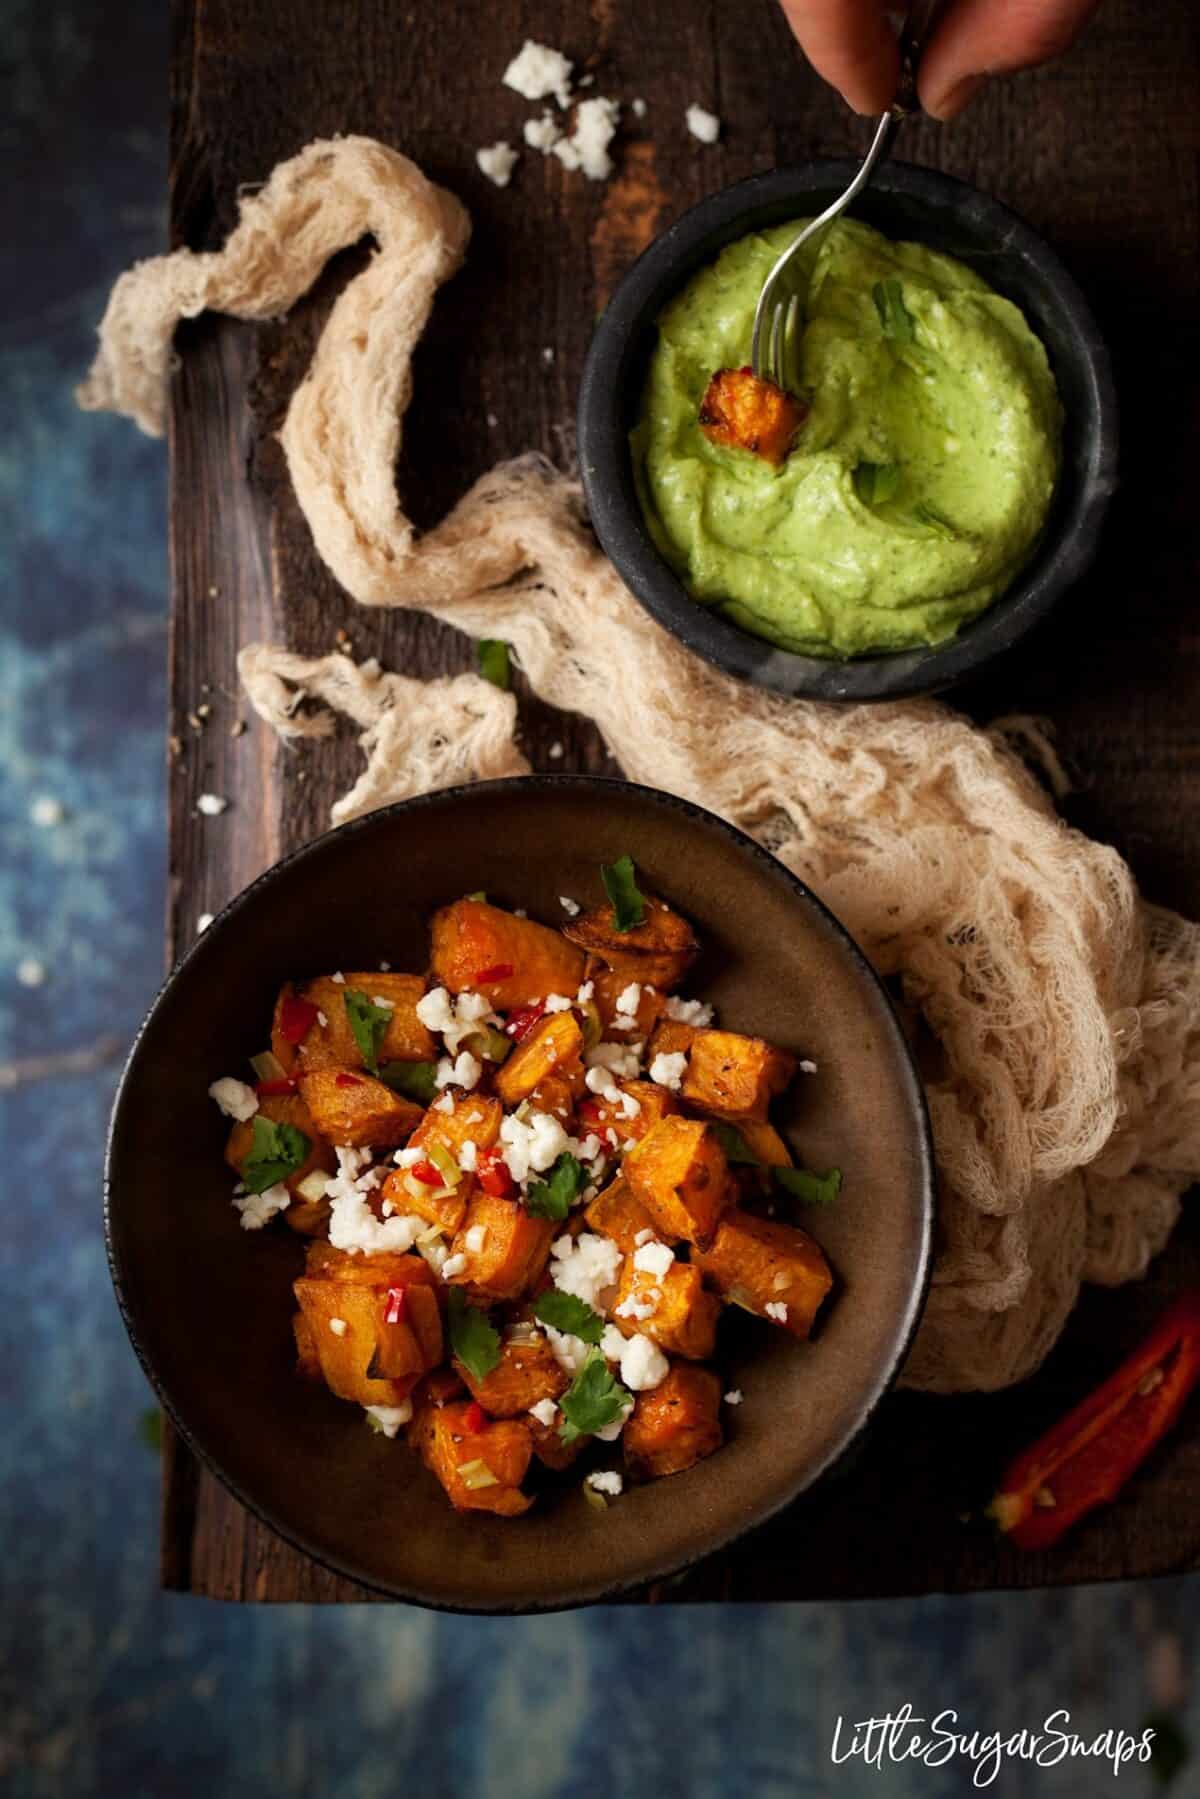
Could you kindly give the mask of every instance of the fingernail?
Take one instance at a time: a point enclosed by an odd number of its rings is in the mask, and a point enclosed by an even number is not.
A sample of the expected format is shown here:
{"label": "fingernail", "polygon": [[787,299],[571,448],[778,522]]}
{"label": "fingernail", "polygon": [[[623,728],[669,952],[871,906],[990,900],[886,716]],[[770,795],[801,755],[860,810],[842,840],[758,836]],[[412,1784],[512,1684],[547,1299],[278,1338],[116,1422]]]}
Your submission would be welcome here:
{"label": "fingernail", "polygon": [[939,102],[928,107],[931,116],[943,122],[948,122],[959,114],[970,102],[984,85],[986,77],[982,75],[972,75],[961,80],[949,89]]}

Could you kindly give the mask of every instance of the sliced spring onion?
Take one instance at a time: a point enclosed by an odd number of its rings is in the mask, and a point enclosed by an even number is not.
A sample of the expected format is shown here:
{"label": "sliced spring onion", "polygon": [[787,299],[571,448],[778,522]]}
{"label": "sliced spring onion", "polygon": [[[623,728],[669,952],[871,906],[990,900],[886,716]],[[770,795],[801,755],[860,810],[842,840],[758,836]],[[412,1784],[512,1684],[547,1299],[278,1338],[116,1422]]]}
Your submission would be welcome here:
{"label": "sliced spring onion", "polygon": [[465,896],[469,899],[481,903],[487,903],[487,894],[485,890],[477,890]]}
{"label": "sliced spring onion", "polygon": [[513,1041],[502,1031],[493,1026],[485,1026],[465,1038],[465,1047],[478,1058],[495,1063],[503,1062],[513,1047]]}
{"label": "sliced spring onion", "polygon": [[251,1065],[260,1082],[269,1082],[286,1079],[287,1072],[274,1054],[268,1050],[250,1058]]}
{"label": "sliced spring onion", "polygon": [[728,1302],[755,1316],[761,1316],[760,1310],[752,1301],[746,1290],[740,1287],[732,1287],[725,1296]]}
{"label": "sliced spring onion", "polygon": [[423,1251],[439,1241],[444,1234],[443,1227],[435,1224],[420,1233],[416,1239],[416,1246]]}
{"label": "sliced spring onion", "polygon": [[313,1170],[297,1183],[296,1192],[298,1196],[309,1202],[315,1202],[325,1198],[331,1177],[320,1170]]}
{"label": "sliced spring onion", "polygon": [[608,1502],[604,1494],[585,1482],[582,1489],[585,1502],[593,1509],[604,1513],[608,1508]]}
{"label": "sliced spring onion", "polygon": [[585,1048],[592,1048],[602,1039],[603,1028],[599,1010],[593,1001],[588,1000],[580,1007]]}
{"label": "sliced spring onion", "polygon": [[461,1181],[461,1170],[450,1152],[442,1145],[434,1143],[426,1146],[428,1158],[440,1172],[448,1188],[454,1188]]}
{"label": "sliced spring onion", "polygon": [[496,1476],[482,1459],[475,1459],[458,1466],[457,1472],[464,1485],[471,1491],[479,1490],[500,1484]]}

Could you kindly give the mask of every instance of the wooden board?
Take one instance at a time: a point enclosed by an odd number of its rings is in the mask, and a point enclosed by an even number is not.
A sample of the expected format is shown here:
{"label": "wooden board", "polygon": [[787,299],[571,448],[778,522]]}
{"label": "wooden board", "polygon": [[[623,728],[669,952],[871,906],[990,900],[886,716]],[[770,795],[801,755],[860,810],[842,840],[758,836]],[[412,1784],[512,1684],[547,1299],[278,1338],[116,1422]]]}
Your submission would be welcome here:
{"label": "wooden board", "polygon": [[[377,0],[175,0],[172,70],[171,218],[173,242],[211,249],[234,222],[236,193],[316,135],[367,132],[403,149],[469,204],[476,228],[468,266],[443,293],[418,358],[408,436],[422,451],[398,476],[418,525],[429,525],[497,458],[533,447],[569,462],[574,396],[594,314],[624,268],[651,236],[709,190],[777,163],[860,150],[865,131],[803,66],[773,0],[671,0],[630,8],[605,0],[463,0],[458,6]],[[1050,713],[1079,789],[1067,804],[1071,820],[1122,849],[1153,899],[1200,912],[1200,636],[1193,623],[1196,547],[1197,67],[1190,0],[1109,0],[1082,47],[1051,70],[992,86],[957,126],[906,126],[905,156],[975,181],[1017,209],[1058,247],[1090,295],[1113,350],[1123,412],[1123,479],[1099,565],[1040,636],[958,701],[979,720],[1019,709]],[[285,752],[257,723],[237,738],[236,648],[260,638],[323,653],[343,628],[357,652],[424,676],[472,666],[470,642],[426,617],[358,612],[317,561],[272,437],[333,296],[365,252],[349,252],[287,321],[255,329],[204,318],[181,331],[171,419],[171,944],[187,944],[197,924],[279,855],[320,831],[361,764],[351,737]],[[658,1597],[791,1598],[953,1591],[1141,1575],[1200,1567],[1200,1407],[1119,1504],[1049,1558],[1019,1558],[973,1520],[1001,1458],[1120,1356],[1170,1291],[1200,1276],[1200,1235],[1192,1223],[1142,1286],[1086,1295],[1061,1347],[1035,1381],[1011,1394],[946,1401],[896,1394],[852,1465],[821,1493]],[[254,1522],[174,1439],[165,1456],[163,1576],[166,1585],[236,1600],[346,1600],[369,1596],[318,1568]],[[531,153],[503,193],[476,171],[474,148],[519,133],[530,107],[499,84],[505,64],[530,31],[596,73],[596,92],[648,101],[645,121],[627,120],[613,181],[594,185]],[[522,739],[534,767],[612,768],[593,727],[522,695]],[[719,147],[700,147],[683,129],[689,102],[708,104],[725,122]],[[195,800],[206,789],[230,796],[232,809],[217,822],[196,817]]]}

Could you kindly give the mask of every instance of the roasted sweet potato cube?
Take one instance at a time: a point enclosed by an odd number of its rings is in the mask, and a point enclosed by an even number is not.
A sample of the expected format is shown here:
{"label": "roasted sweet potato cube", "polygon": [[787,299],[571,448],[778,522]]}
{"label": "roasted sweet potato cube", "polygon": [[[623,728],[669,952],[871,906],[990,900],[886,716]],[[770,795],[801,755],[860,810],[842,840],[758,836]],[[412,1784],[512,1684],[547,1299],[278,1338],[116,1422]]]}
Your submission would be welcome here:
{"label": "roasted sweet potato cube", "polygon": [[[666,996],[647,983],[630,981],[605,966],[591,975],[594,989],[593,1000],[598,1011],[605,1040],[620,1041],[625,1038],[648,1039],[663,1011]],[[618,1012],[617,1000],[628,997],[631,985],[637,988],[636,1001],[632,1015],[627,1010]]]}
{"label": "roasted sweet potato cube", "polygon": [[343,1250],[326,1241],[309,1244],[306,1254],[305,1277],[310,1280],[327,1280],[340,1283],[379,1287],[420,1283],[435,1286],[435,1277],[421,1257],[413,1253],[393,1251],[370,1255]]}
{"label": "roasted sweet potato cube", "polygon": [[425,1408],[433,1406],[439,1407],[462,1397],[465,1391],[464,1384],[455,1370],[450,1365],[445,1365],[422,1377],[414,1388],[411,1396],[414,1409],[414,1423],[418,1413]]}
{"label": "roasted sweet potato cube", "polygon": [[540,1084],[556,1073],[567,1080],[576,1069],[581,1084],[583,1079],[582,1055],[583,1035],[578,1019],[572,1011],[561,1011],[545,1015],[512,1052],[495,1074],[495,1090],[506,1107],[514,1107],[534,1092]]}
{"label": "roasted sweet potato cube", "polygon": [[712,377],[700,405],[699,420],[702,432],[713,443],[750,452],[776,465],[787,455],[796,433],[809,413],[807,405],[771,381],[758,376],[748,367],[719,369]]}
{"label": "roasted sweet potato cube", "polygon": [[304,1072],[331,1067],[354,1069],[364,1067],[363,1055],[355,1039],[344,999],[347,991],[357,991],[370,1000],[390,1002],[393,1010],[379,1048],[379,1061],[431,1061],[438,1054],[434,1038],[416,1015],[416,1007],[426,991],[423,976],[377,972],[373,973],[347,973],[339,983],[330,976],[320,976],[297,989],[295,996],[317,1009],[317,1016],[296,1048],[289,1045],[282,1033],[281,1020],[289,989],[285,987],[277,1003],[272,1034],[272,1049],[284,1067],[290,1070],[294,1058]]}
{"label": "roasted sweet potato cube", "polygon": [[[285,1217],[298,1205],[295,1197],[301,1181],[313,1171],[333,1172],[337,1166],[336,1156],[329,1142],[324,1138],[303,1098],[298,1094],[262,1096],[257,1115],[275,1123],[288,1124],[301,1131],[309,1140],[309,1152],[303,1163],[287,1178],[285,1184],[294,1201]],[[235,1122],[226,1143],[225,1160],[240,1175],[253,1145],[254,1117],[248,1120]]]}
{"label": "roasted sweet potato cube", "polygon": [[[408,1148],[440,1147],[460,1164],[467,1141],[476,1144],[477,1152],[491,1149],[497,1141],[504,1109],[496,1098],[447,1088],[437,1103],[427,1111],[409,1141]],[[457,1184],[432,1187],[418,1178],[413,1168],[393,1168],[382,1185],[381,1195],[398,1212],[421,1216],[452,1235],[461,1225],[475,1186],[474,1173],[462,1169]],[[440,1109],[448,1095],[453,1109],[448,1112]]]}
{"label": "roasted sweet potato cube", "polygon": [[587,1228],[614,1241],[625,1255],[631,1255],[641,1234],[647,1231],[656,1235],[654,1221],[647,1210],[635,1196],[627,1179],[622,1174],[605,1188],[587,1208],[584,1215]]}
{"label": "roasted sweet potato cube", "polygon": [[588,1436],[581,1436],[566,1443],[559,1433],[559,1419],[546,1426],[534,1417],[528,1417],[525,1422],[531,1436],[534,1454],[543,1465],[555,1471],[566,1471],[592,1441]]}
{"label": "roasted sweet potato cube", "polygon": [[667,992],[676,987],[700,948],[689,923],[658,898],[646,895],[644,923],[623,932],[617,930],[612,907],[607,904],[577,918],[563,927],[563,934],[601,962],[627,985],[632,980]]}
{"label": "roasted sweet potato cube", "polygon": [[678,1111],[678,1105],[670,1090],[652,1081],[619,1079],[615,1085],[635,1101],[637,1109],[631,1113],[623,1103],[608,1101],[592,1094],[580,1102],[578,1110],[581,1129],[595,1132],[608,1141],[606,1132],[613,1131],[621,1148],[629,1141],[639,1142],[662,1118]]}
{"label": "roasted sweet potato cube", "polygon": [[[698,1267],[676,1260],[662,1277],[634,1267],[634,1255],[626,1256],[615,1304],[612,1310],[612,1322],[626,1336],[642,1334],[654,1341],[664,1352],[694,1360],[706,1360],[714,1351],[716,1328],[722,1307],[720,1297],[704,1289]],[[633,1311],[623,1312],[625,1306],[633,1306]]]}
{"label": "roasted sweet potato cube", "polygon": [[318,1381],[322,1378],[320,1363],[317,1353],[313,1331],[304,1313],[298,1310],[293,1316],[292,1324],[297,1353],[297,1372],[302,1378]]}
{"label": "roasted sweet potato cube", "polygon": [[293,1291],[310,1329],[321,1372],[331,1391],[338,1397],[365,1405],[397,1405],[408,1395],[413,1381],[370,1377],[367,1372],[377,1351],[379,1292],[372,1286],[304,1277],[294,1282]]}
{"label": "roasted sweet potato cube", "polygon": [[377,1349],[368,1371],[370,1375],[395,1379],[426,1374],[443,1360],[444,1347],[439,1300],[433,1287],[415,1279],[403,1285],[403,1299],[395,1305],[396,1284],[378,1290]]}
{"label": "roasted sweet potato cube", "polygon": [[[472,1295],[488,1302],[516,1299],[529,1290],[547,1265],[552,1240],[560,1227],[552,1220],[532,1216],[517,1202],[491,1196],[478,1188],[471,1198],[465,1218],[452,1243],[451,1256],[464,1255],[465,1267],[451,1278],[451,1284],[465,1286]],[[472,1248],[467,1240],[480,1243],[480,1248]],[[481,1239],[472,1234],[481,1229]]]}
{"label": "roasted sweet potato cube", "polygon": [[481,901],[464,898],[436,912],[431,924],[433,981],[455,994],[469,990],[485,994],[497,1010],[506,1011],[532,1003],[551,994],[575,995],[583,977],[584,957],[556,931]]}
{"label": "roasted sweet potato cube", "polygon": [[765,1121],[770,1100],[787,1086],[796,1072],[796,1059],[763,1040],[721,1030],[698,1029],[691,1043],[680,1096],[685,1103],[723,1118]]}
{"label": "roasted sweet potato cube", "polygon": [[444,1488],[456,1510],[483,1510],[510,1517],[524,1512],[533,1501],[519,1488],[532,1455],[532,1437],[523,1420],[503,1419],[492,1421],[483,1431],[473,1432],[467,1428],[468,1402],[451,1401],[441,1406],[427,1405],[415,1413],[408,1437]]}
{"label": "roasted sweet potato cube", "polygon": [[300,1076],[300,1092],[321,1135],[336,1146],[390,1148],[404,1143],[422,1119],[422,1107],[393,1092],[388,1086],[359,1069],[323,1068]]}
{"label": "roasted sweet potato cube", "polygon": [[710,1242],[729,1200],[730,1187],[728,1165],[712,1127],[703,1121],[670,1115],[660,1120],[625,1158],[622,1169],[634,1193],[650,1213],[659,1234],[673,1241],[683,1238],[702,1246]]}
{"label": "roasted sweet potato cube", "polygon": [[544,1333],[524,1330],[515,1338],[507,1336],[501,1345],[501,1360],[488,1375],[481,1379],[456,1360],[453,1364],[474,1397],[489,1415],[499,1418],[525,1415],[533,1405],[547,1398],[556,1400],[569,1384],[569,1379],[556,1359]]}
{"label": "roasted sweet potato cube", "polygon": [[713,1370],[688,1363],[676,1363],[657,1387],[639,1394],[621,1439],[629,1471],[647,1480],[685,1471],[721,1446],[723,1436],[720,1418],[721,1384]]}
{"label": "roasted sweet potato cube", "polygon": [[787,1144],[774,1127],[766,1122],[743,1118],[738,1121],[735,1127],[750,1153],[766,1168],[791,1166],[794,1160]]}
{"label": "roasted sweet potato cube", "polygon": [[[781,1325],[797,1338],[807,1338],[820,1306],[833,1282],[823,1251],[802,1229],[735,1209],[722,1220],[710,1248],[693,1256],[693,1263],[729,1301]],[[782,1308],[782,1315],[769,1313],[768,1306]]]}
{"label": "roasted sweet potato cube", "polygon": [[698,1027],[664,1017],[657,1024],[647,1045],[646,1054],[647,1064],[659,1054],[690,1053],[692,1044],[698,1033]]}
{"label": "roasted sweet potato cube", "polygon": [[575,1116],[578,1094],[582,1087],[583,1065],[569,1075],[558,1072],[551,1074],[538,1084],[530,1096],[531,1107],[556,1118],[565,1125]]}

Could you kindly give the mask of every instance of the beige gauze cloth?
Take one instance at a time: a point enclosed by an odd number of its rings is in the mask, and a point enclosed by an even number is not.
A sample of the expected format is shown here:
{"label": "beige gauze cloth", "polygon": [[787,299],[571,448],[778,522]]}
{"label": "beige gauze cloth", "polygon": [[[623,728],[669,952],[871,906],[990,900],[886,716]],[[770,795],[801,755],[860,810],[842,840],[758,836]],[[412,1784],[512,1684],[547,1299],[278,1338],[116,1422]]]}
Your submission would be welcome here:
{"label": "beige gauze cloth", "polygon": [[[1197,927],[1141,901],[1122,858],[1067,827],[998,728],[986,733],[935,702],[837,706],[789,700],[728,679],[688,652],[636,604],[586,530],[577,487],[536,456],[500,466],[478,482],[438,526],[419,538],[402,509],[393,478],[411,386],[411,358],[439,286],[462,261],[470,226],[462,206],[403,156],[369,139],[315,141],[241,202],[240,222],[220,253],[180,252],[137,265],[114,288],[81,404],[124,412],[151,434],[162,433],[176,322],[210,307],[246,319],[278,318],[310,287],[331,255],[369,235],[376,253],[338,298],[281,430],[289,471],[319,552],[346,590],[363,605],[422,608],[468,633],[508,640],[533,687],[549,703],[593,718],[628,777],[680,794],[752,832],[829,903],[883,975],[894,975],[941,1048],[927,1086],[940,1175],[936,1263],[928,1307],[904,1374],[907,1385],[937,1391],[998,1388],[1032,1372],[1054,1343],[1084,1281],[1114,1284],[1139,1277],[1169,1237],[1183,1192],[1200,1173],[1200,965]],[[239,673],[256,711],[285,738],[328,734],[335,710],[358,725],[367,761],[361,780],[333,809],[335,823],[441,783],[523,771],[513,699],[472,675],[424,683],[334,654],[313,660],[254,644],[240,653]]]}

